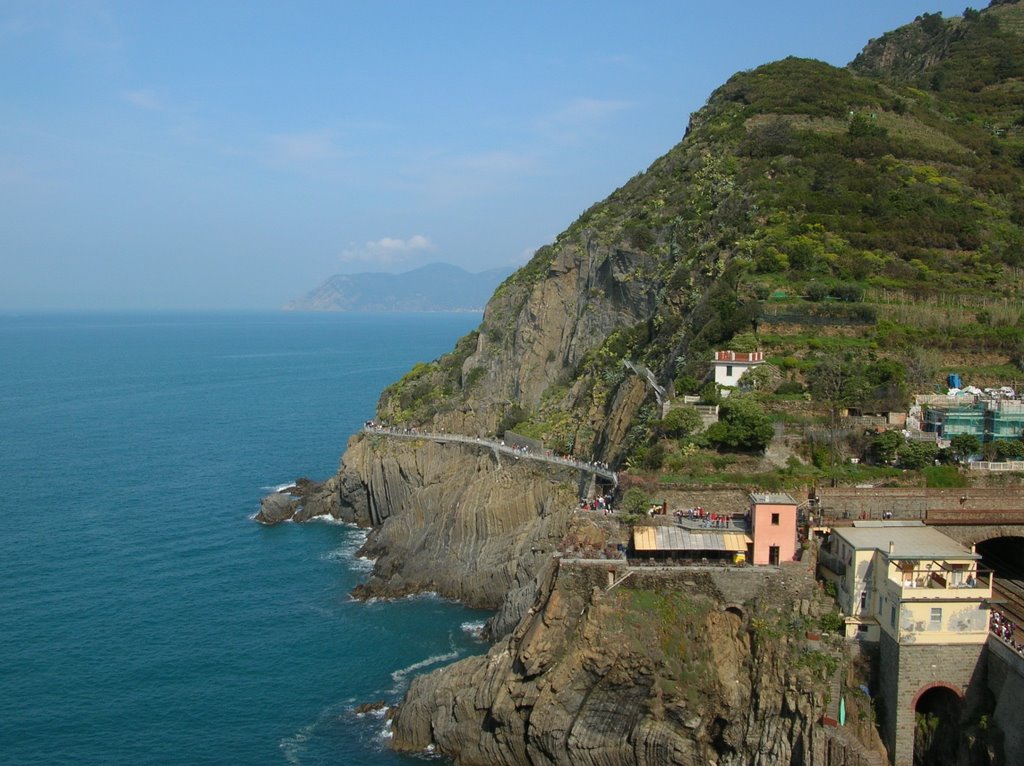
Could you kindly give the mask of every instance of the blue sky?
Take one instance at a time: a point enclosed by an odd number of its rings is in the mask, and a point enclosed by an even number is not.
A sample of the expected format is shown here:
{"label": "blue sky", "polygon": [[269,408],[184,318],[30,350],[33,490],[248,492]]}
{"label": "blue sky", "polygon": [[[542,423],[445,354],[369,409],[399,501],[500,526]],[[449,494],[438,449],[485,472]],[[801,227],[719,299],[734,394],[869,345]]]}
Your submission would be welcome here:
{"label": "blue sky", "polygon": [[868,40],[925,12],[961,13],[966,3],[935,0],[664,2],[306,2],[0,1],[0,309],[274,309],[338,272],[400,271],[441,260],[475,271],[519,262],[681,139],[688,119],[732,73],[792,54],[844,65]]}

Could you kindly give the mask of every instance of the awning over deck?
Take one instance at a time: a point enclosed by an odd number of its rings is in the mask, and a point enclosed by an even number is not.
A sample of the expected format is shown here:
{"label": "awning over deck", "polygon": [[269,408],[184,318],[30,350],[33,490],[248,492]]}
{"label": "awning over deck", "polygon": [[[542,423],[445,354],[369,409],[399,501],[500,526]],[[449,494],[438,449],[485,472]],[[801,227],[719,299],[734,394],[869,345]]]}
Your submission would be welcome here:
{"label": "awning over deck", "polygon": [[633,541],[634,549],[639,552],[666,552],[670,551],[699,553],[708,551],[745,552],[752,541],[750,537],[744,534],[725,532],[696,532],[672,526],[658,526],[656,527],[636,527],[633,531]]}

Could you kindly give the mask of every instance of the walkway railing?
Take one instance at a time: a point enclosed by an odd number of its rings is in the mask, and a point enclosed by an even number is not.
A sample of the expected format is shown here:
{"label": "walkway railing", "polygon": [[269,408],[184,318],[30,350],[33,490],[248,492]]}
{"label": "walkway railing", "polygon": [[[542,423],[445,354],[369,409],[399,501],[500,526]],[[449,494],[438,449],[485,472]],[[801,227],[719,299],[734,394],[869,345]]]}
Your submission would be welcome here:
{"label": "walkway railing", "polygon": [[552,455],[537,453],[525,448],[508,445],[501,441],[457,434],[423,432],[416,429],[406,429],[389,427],[368,423],[363,428],[365,433],[414,440],[426,440],[447,443],[461,443],[487,447],[498,452],[517,458],[523,458],[576,469],[593,474],[613,483],[616,488],[618,484],[617,473],[600,464]]}

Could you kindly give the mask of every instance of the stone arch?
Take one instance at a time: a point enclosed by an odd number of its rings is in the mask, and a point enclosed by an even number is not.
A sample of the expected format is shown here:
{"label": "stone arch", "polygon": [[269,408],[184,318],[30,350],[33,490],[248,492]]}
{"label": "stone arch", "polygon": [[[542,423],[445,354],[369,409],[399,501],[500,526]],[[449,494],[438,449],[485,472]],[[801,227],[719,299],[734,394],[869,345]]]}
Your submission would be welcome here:
{"label": "stone arch", "polygon": [[964,695],[960,688],[944,681],[938,681],[923,686],[915,696],[911,713],[914,723],[914,738],[913,757],[914,763],[926,763],[935,766],[953,766],[956,762],[955,754],[958,749],[959,734],[964,705]]}
{"label": "stone arch", "polygon": [[939,527],[940,531],[964,545],[968,547],[1001,538],[1024,538],[1024,525],[977,526],[965,525],[950,525]]}
{"label": "stone arch", "polygon": [[961,687],[946,681],[936,681],[925,685],[920,688],[914,696],[910,706],[912,711],[917,711],[919,703],[924,696],[929,692],[935,689],[945,688],[954,694],[960,702],[965,698]]}
{"label": "stone arch", "polygon": [[732,613],[739,617],[742,623],[746,625],[747,619],[747,615],[746,611],[741,604],[735,603],[727,603],[720,606],[720,611]]}

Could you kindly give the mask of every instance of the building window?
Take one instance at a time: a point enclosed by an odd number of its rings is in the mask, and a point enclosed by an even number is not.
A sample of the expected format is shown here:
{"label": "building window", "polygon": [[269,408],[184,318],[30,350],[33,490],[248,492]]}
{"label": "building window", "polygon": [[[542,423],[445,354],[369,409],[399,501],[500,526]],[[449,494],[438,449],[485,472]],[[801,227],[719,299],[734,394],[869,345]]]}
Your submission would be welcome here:
{"label": "building window", "polygon": [[727,365],[726,368],[726,376],[728,377],[732,377],[733,373],[733,366],[731,365]]}
{"label": "building window", "polygon": [[865,591],[861,593],[860,602],[860,609],[863,610],[866,608],[867,602],[867,592]]}
{"label": "building window", "polygon": [[780,513],[771,513],[771,525],[780,525]]}
{"label": "building window", "polygon": [[890,618],[891,626],[894,630],[896,626],[896,608],[895,604],[891,606]]}
{"label": "building window", "polygon": [[859,624],[857,628],[858,632],[864,633],[868,631],[869,627],[867,624]]}
{"label": "building window", "polygon": [[942,622],[942,608],[934,607],[930,611],[930,621],[929,630],[941,630]]}

